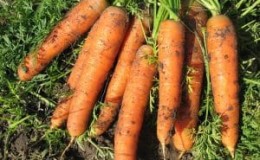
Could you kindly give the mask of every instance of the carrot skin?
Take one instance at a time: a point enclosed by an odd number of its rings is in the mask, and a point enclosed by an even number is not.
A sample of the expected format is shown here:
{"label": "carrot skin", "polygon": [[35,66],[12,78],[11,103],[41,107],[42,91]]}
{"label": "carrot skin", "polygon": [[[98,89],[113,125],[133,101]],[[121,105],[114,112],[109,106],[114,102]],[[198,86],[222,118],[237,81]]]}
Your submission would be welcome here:
{"label": "carrot skin", "polygon": [[207,23],[207,42],[209,61],[210,75],[214,100],[215,111],[221,116],[222,122],[222,127],[221,131],[222,141],[223,145],[230,151],[231,155],[233,155],[238,138],[239,134],[238,130],[239,126],[239,95],[238,72],[237,42],[234,26],[231,21],[227,16],[222,15],[218,15],[210,18]]}
{"label": "carrot skin", "polygon": [[198,120],[198,113],[200,105],[200,98],[202,87],[204,68],[203,56],[201,48],[197,39],[192,31],[197,32],[201,41],[202,41],[201,28],[206,26],[207,19],[207,15],[203,7],[197,3],[195,1],[189,10],[185,20],[186,24],[190,27],[191,31],[186,28],[185,40],[186,64],[189,70],[191,71],[187,71],[186,75],[190,80],[185,85],[183,89],[183,99],[182,103],[177,112],[177,117],[175,123],[175,132],[172,140],[174,145],[176,149],[182,152],[186,152],[192,149],[194,141],[194,130],[196,129]]}
{"label": "carrot skin", "polygon": [[158,43],[159,77],[159,105],[157,119],[157,137],[162,145],[163,146],[169,143],[173,133],[175,118],[176,120],[176,111],[180,104],[181,100],[181,90],[182,75],[184,56],[184,48],[185,30],[182,24],[178,22],[171,20],[166,20],[161,23],[159,28],[158,37]]}
{"label": "carrot skin", "polygon": [[51,118],[51,124],[50,128],[57,128],[61,127],[63,123],[67,120],[69,112],[69,108],[71,100],[71,97],[67,97],[67,98],[58,103],[58,104],[55,109]]}
{"label": "carrot skin", "polygon": [[70,11],[63,20],[58,23],[51,32],[39,46],[36,50],[30,53],[25,58],[21,63],[18,68],[18,75],[20,80],[25,81],[30,80],[41,71],[50,63],[52,59],[58,55],[76,40],[91,27],[98,18],[102,12],[108,5],[106,0],[82,0],[74,7]]}
{"label": "carrot skin", "polygon": [[92,129],[93,131],[93,136],[98,136],[104,133],[115,119],[119,109],[125,89],[131,68],[133,62],[136,55],[136,53],[140,46],[144,43],[145,39],[145,35],[148,31],[149,25],[149,18],[144,16],[143,20],[138,19],[137,17],[133,17],[132,22],[128,30],[126,37],[122,46],[116,67],[110,82],[109,83],[105,98],[105,104],[102,108],[99,116],[97,120],[93,125]]}
{"label": "carrot skin", "polygon": [[138,140],[142,125],[151,87],[152,87],[153,77],[156,71],[156,67],[155,64],[149,64],[147,57],[152,56],[153,52],[152,46],[144,45],[137,51],[137,55],[134,61],[131,69],[129,79],[125,91],[122,102],[122,107],[119,114],[119,118],[116,126],[114,144],[115,160],[136,160],[137,158],[136,154],[137,150]]}
{"label": "carrot skin", "polygon": [[116,7],[111,6],[106,9],[102,14],[91,30],[89,36],[93,37],[90,49],[92,51],[87,54],[87,60],[84,65],[84,69],[83,69],[77,85],[74,92],[71,103],[67,126],[69,133],[72,137],[76,137],[80,135],[87,129],[88,121],[90,117],[95,103],[96,103],[97,97],[102,88],[110,69],[112,68],[114,62],[121,44],[125,35],[128,25],[128,18],[127,14],[123,9]]}

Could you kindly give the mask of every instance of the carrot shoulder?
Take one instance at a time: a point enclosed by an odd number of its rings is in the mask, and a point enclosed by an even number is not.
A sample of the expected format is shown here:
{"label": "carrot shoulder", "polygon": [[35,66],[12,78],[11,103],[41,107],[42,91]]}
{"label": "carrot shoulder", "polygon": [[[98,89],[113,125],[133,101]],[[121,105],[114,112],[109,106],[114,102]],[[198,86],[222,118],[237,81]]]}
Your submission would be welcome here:
{"label": "carrot shoulder", "polygon": [[217,15],[210,18],[207,23],[207,42],[209,61],[209,65],[212,88],[214,100],[214,104],[216,112],[221,116],[222,122],[222,127],[221,132],[222,138],[222,142],[224,145],[230,152],[233,157],[234,155],[235,147],[238,139],[239,131],[238,133],[239,117],[239,95],[238,72],[237,42],[237,39],[234,27],[231,21],[227,16],[221,15]]}
{"label": "carrot shoulder", "polygon": [[58,55],[90,28],[98,18],[102,12],[107,6],[106,0],[82,0],[74,7],[71,10],[65,17],[64,19],[57,24],[51,32],[39,46],[36,50],[30,53],[25,58],[21,63],[18,68],[18,75],[20,80],[26,81],[31,79],[41,71],[49,64],[52,59]]}
{"label": "carrot shoulder", "polygon": [[182,152],[188,151],[192,148],[194,141],[194,131],[196,128],[198,120],[198,114],[200,103],[200,98],[202,87],[204,68],[203,56],[201,48],[197,39],[192,31],[199,33],[199,37],[202,42],[202,35],[200,34],[202,27],[206,27],[207,15],[204,8],[200,5],[194,2],[190,8],[187,15],[185,21],[191,30],[186,29],[185,40],[186,64],[187,67],[186,78],[187,79],[183,89],[182,103],[177,112],[177,116],[175,124],[175,133],[173,137],[173,143],[176,149]]}
{"label": "carrot shoulder", "polygon": [[143,20],[136,18],[138,17],[133,17],[132,22],[130,26],[127,34],[121,49],[118,61],[114,72],[110,82],[109,83],[105,98],[105,105],[101,109],[100,114],[97,120],[94,124],[92,128],[93,132],[93,136],[96,136],[100,135],[106,131],[110,125],[114,120],[118,112],[119,107],[121,103],[129,75],[130,70],[138,49],[145,41],[145,34],[147,33],[149,25],[149,18],[144,16]]}
{"label": "carrot shoulder", "polygon": [[131,69],[129,79],[125,91],[123,98],[122,105],[119,115],[119,117],[115,132],[114,147],[115,156],[115,160],[136,160],[137,158],[136,151],[137,153],[138,140],[143,121],[144,115],[146,108],[148,100],[151,87],[152,87],[153,77],[155,73],[155,64],[149,64],[148,60],[149,56],[153,56],[153,51],[152,46],[144,45],[137,51],[137,55],[134,61]]}
{"label": "carrot shoulder", "polygon": [[181,100],[181,89],[182,75],[184,56],[184,46],[185,30],[183,26],[180,22],[172,20],[166,20],[161,23],[159,28],[158,37],[158,41],[159,79],[159,104],[157,120],[157,136],[159,140],[163,147],[170,142],[173,132],[174,123],[176,118],[176,111],[180,104]]}
{"label": "carrot shoulder", "polygon": [[101,90],[105,80],[109,72],[112,67],[116,57],[121,44],[125,35],[128,25],[128,17],[125,11],[120,8],[111,6],[106,9],[90,31],[89,36],[93,38],[90,44],[91,44],[90,48],[91,52],[87,55],[86,61],[72,98],[69,115],[67,123],[67,127],[69,132],[72,137],[75,137],[80,135],[86,130],[90,116],[98,95]]}

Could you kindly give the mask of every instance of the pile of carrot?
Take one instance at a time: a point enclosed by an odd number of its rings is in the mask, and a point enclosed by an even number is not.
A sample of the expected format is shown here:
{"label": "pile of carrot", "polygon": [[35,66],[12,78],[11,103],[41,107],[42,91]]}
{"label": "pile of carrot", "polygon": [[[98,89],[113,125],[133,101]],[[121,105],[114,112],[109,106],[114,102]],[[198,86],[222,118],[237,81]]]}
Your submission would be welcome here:
{"label": "pile of carrot", "polygon": [[[166,145],[171,144],[181,153],[190,152],[194,143],[195,131],[198,125],[198,115],[205,71],[205,63],[209,64],[209,72],[211,80],[215,110],[222,120],[222,127],[221,132],[223,145],[228,149],[233,158],[238,137],[239,103],[238,95],[239,91],[238,74],[237,41],[234,26],[228,17],[220,14],[219,1],[201,0],[187,5],[181,4],[179,0],[160,0],[160,5],[152,21],[151,12],[146,10],[136,15],[131,15],[121,6],[109,6],[106,0],[81,0],[53,29],[40,45],[35,50],[27,55],[18,67],[18,75],[20,80],[25,81],[30,80],[44,69],[51,62],[53,58],[60,54],[71,44],[90,29],[78,57],[67,80],[67,84],[71,91],[70,95],[58,103],[51,118],[51,128],[59,128],[66,122],[68,131],[72,139],[76,138],[89,129],[92,137],[99,136],[108,130],[112,123],[118,119],[115,131],[114,151],[116,160],[127,160],[137,159],[138,140],[149,100],[149,94],[158,69],[159,87],[159,94],[157,122],[157,137],[164,151]],[[105,91],[105,98],[98,117],[90,127],[91,115],[106,80],[111,71],[112,76]],[[209,20],[205,10],[211,6],[215,7]],[[206,39],[204,40],[201,32],[202,28],[206,28]],[[202,58],[204,53],[208,53],[208,61]],[[149,37],[153,39],[149,42]]]}

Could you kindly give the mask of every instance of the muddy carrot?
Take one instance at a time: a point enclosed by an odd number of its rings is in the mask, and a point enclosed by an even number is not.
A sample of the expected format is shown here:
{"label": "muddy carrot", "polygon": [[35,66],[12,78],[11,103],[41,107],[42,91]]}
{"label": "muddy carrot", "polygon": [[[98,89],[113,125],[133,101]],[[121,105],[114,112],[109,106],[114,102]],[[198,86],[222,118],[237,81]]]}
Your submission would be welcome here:
{"label": "muddy carrot", "polygon": [[188,25],[189,29],[186,29],[185,40],[185,50],[186,56],[185,60],[187,69],[185,77],[187,79],[183,89],[183,94],[182,98],[183,98],[182,102],[177,112],[177,117],[175,123],[175,133],[172,140],[175,148],[183,153],[188,151],[192,148],[194,141],[194,132],[196,128],[198,120],[198,114],[200,103],[200,97],[201,93],[204,70],[203,54],[198,41],[193,32],[197,32],[201,41],[202,39],[201,28],[206,26],[207,19],[207,15],[204,8],[195,1],[190,7],[188,13],[185,17],[185,23]]}
{"label": "muddy carrot", "polygon": [[69,118],[68,116],[67,126],[69,133],[72,137],[76,137],[80,135],[87,129],[88,121],[91,115],[92,110],[97,99],[98,95],[102,88],[110,69],[111,69],[115,60],[118,51],[123,41],[128,25],[128,16],[126,13],[126,11],[118,7],[111,6],[106,9],[102,14],[91,30],[89,36],[93,38],[90,44],[91,44],[90,48],[91,52],[87,55],[86,61],[77,85],[74,91],[70,107]]}
{"label": "muddy carrot", "polygon": [[229,151],[232,157],[234,157],[235,149],[237,142],[239,134],[239,95],[238,70],[237,38],[234,26],[232,22],[229,17],[220,14],[221,8],[219,1],[216,0],[212,1],[201,0],[201,3],[207,8],[211,8],[212,17],[208,21],[206,27],[207,27],[206,32],[207,36],[206,37],[207,49],[209,60],[209,64],[210,76],[212,87],[214,102],[215,110],[217,114],[221,116],[222,122],[221,135],[223,144]]}
{"label": "muddy carrot", "polygon": [[185,33],[185,29],[179,19],[175,13],[175,18],[168,20],[164,20],[160,25],[158,35],[158,48],[159,86],[159,103],[157,121],[157,136],[163,148],[169,143],[173,133],[175,118],[176,120],[176,111],[180,104],[181,100],[181,93],[182,89],[181,87],[184,56],[184,47]]}
{"label": "muddy carrot", "polygon": [[149,17],[144,16],[142,20],[137,18],[138,17],[133,17],[132,21],[125,39],[123,44],[121,48],[120,55],[114,72],[110,82],[109,83],[105,98],[105,104],[102,108],[99,116],[96,122],[93,124],[92,131],[93,136],[98,136],[105,132],[113,121],[114,121],[119,109],[125,89],[129,76],[130,70],[138,49],[145,41],[145,35],[148,31],[149,25]]}
{"label": "muddy carrot", "polygon": [[58,55],[90,28],[98,18],[102,12],[108,5],[106,0],[82,0],[74,7],[71,10],[65,17],[64,19],[57,24],[51,32],[39,46],[37,49],[27,55],[21,63],[18,68],[18,75],[20,80],[25,81],[32,79],[36,75],[41,71],[50,63],[52,59]]}
{"label": "muddy carrot", "polygon": [[151,87],[152,87],[153,77],[155,73],[155,64],[150,64],[148,58],[153,56],[153,48],[148,45],[143,45],[137,52],[137,54],[132,66],[130,73],[129,79],[126,87],[122,102],[122,107],[119,114],[119,117],[115,132],[114,147],[115,156],[115,160],[136,160],[137,158],[136,152],[137,152],[139,134],[142,127],[145,112],[148,100]]}

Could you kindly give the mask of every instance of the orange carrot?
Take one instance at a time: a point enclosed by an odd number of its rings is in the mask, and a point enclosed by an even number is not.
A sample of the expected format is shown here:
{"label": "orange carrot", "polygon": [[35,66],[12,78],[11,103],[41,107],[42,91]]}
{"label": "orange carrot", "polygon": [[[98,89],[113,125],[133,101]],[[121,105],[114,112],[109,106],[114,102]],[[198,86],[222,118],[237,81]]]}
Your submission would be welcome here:
{"label": "orange carrot", "polygon": [[39,46],[36,50],[30,53],[25,58],[21,63],[18,68],[18,75],[21,81],[26,81],[31,79],[41,71],[49,64],[52,59],[58,55],[90,28],[98,18],[102,12],[107,6],[106,0],[82,0],[74,7],[71,10],[65,17],[63,20],[58,23],[51,32]]}
{"label": "orange carrot", "polygon": [[67,120],[69,112],[69,108],[71,100],[71,96],[66,98],[65,99],[58,103],[57,107],[55,109],[51,118],[51,124],[50,128],[57,128],[59,127]]}
{"label": "orange carrot", "polygon": [[183,26],[180,21],[168,20],[164,20],[160,25],[158,35],[158,45],[159,75],[159,104],[157,122],[157,136],[163,148],[167,144],[169,143],[173,133],[175,118],[176,120],[176,111],[180,104],[181,100],[181,92],[182,72],[184,57],[184,48],[185,30]]}
{"label": "orange carrot", "polygon": [[82,134],[86,130],[90,116],[98,95],[102,88],[110,69],[112,68],[114,62],[121,44],[123,41],[128,25],[128,17],[126,13],[123,9],[116,7],[111,6],[106,9],[102,14],[91,30],[89,36],[93,38],[91,42],[89,43],[91,52],[88,53],[82,72],[74,92],[71,103],[70,108],[69,116],[68,117],[67,126],[69,133],[72,137],[76,137]]}
{"label": "orange carrot", "polygon": [[209,60],[209,65],[212,88],[214,100],[214,104],[216,112],[221,116],[222,122],[222,129],[221,133],[222,137],[222,142],[224,145],[230,152],[234,158],[235,147],[238,139],[239,109],[239,95],[238,72],[237,42],[235,30],[233,25],[231,21],[227,16],[221,15],[215,15],[208,20],[207,25],[207,45]]}
{"label": "orange carrot", "polygon": [[147,45],[143,45],[137,52],[137,54],[132,66],[130,73],[129,79],[126,87],[122,102],[122,107],[119,114],[119,117],[115,132],[114,147],[115,156],[115,160],[137,160],[136,150],[137,151],[138,140],[142,125],[151,87],[152,87],[153,77],[155,73],[156,69],[154,64],[149,64],[147,58],[153,55],[153,51],[152,47]]}
{"label": "orange carrot", "polygon": [[138,48],[142,45],[145,40],[145,33],[147,33],[149,26],[149,18],[144,16],[143,20],[138,19],[137,17],[133,17],[132,22],[129,29],[121,49],[120,55],[114,72],[111,80],[109,83],[105,98],[105,104],[102,108],[99,116],[97,120],[94,124],[92,128],[93,132],[93,136],[97,136],[103,134],[114,120],[118,112],[119,107],[121,103],[122,99],[124,93],[132,63],[135,57]]}
{"label": "orange carrot", "polygon": [[[186,31],[185,44],[186,60],[186,64],[188,69],[186,73],[186,76],[189,81],[186,81],[183,92],[183,101],[177,112],[177,117],[175,123],[175,133],[173,137],[173,143],[176,149],[183,153],[190,150],[192,148],[194,141],[194,131],[196,128],[198,120],[198,114],[200,103],[200,99],[204,70],[203,54],[198,41],[195,36],[195,34],[187,29]],[[204,8],[198,3],[194,2],[190,8],[186,17],[186,22],[191,30],[197,32],[200,36],[202,40],[201,27],[206,27],[207,15]]]}
{"label": "orange carrot", "polygon": [[210,1],[203,0],[199,0],[199,2],[209,9],[212,14],[212,16],[208,21],[206,25],[206,42],[208,55],[209,67],[209,71],[212,88],[214,103],[215,110],[217,114],[221,117],[222,122],[221,135],[223,145],[228,149],[233,159],[239,134],[239,112],[240,108],[239,99],[238,67],[237,40],[235,29],[233,24],[229,17],[221,14],[221,5],[218,0]]}

